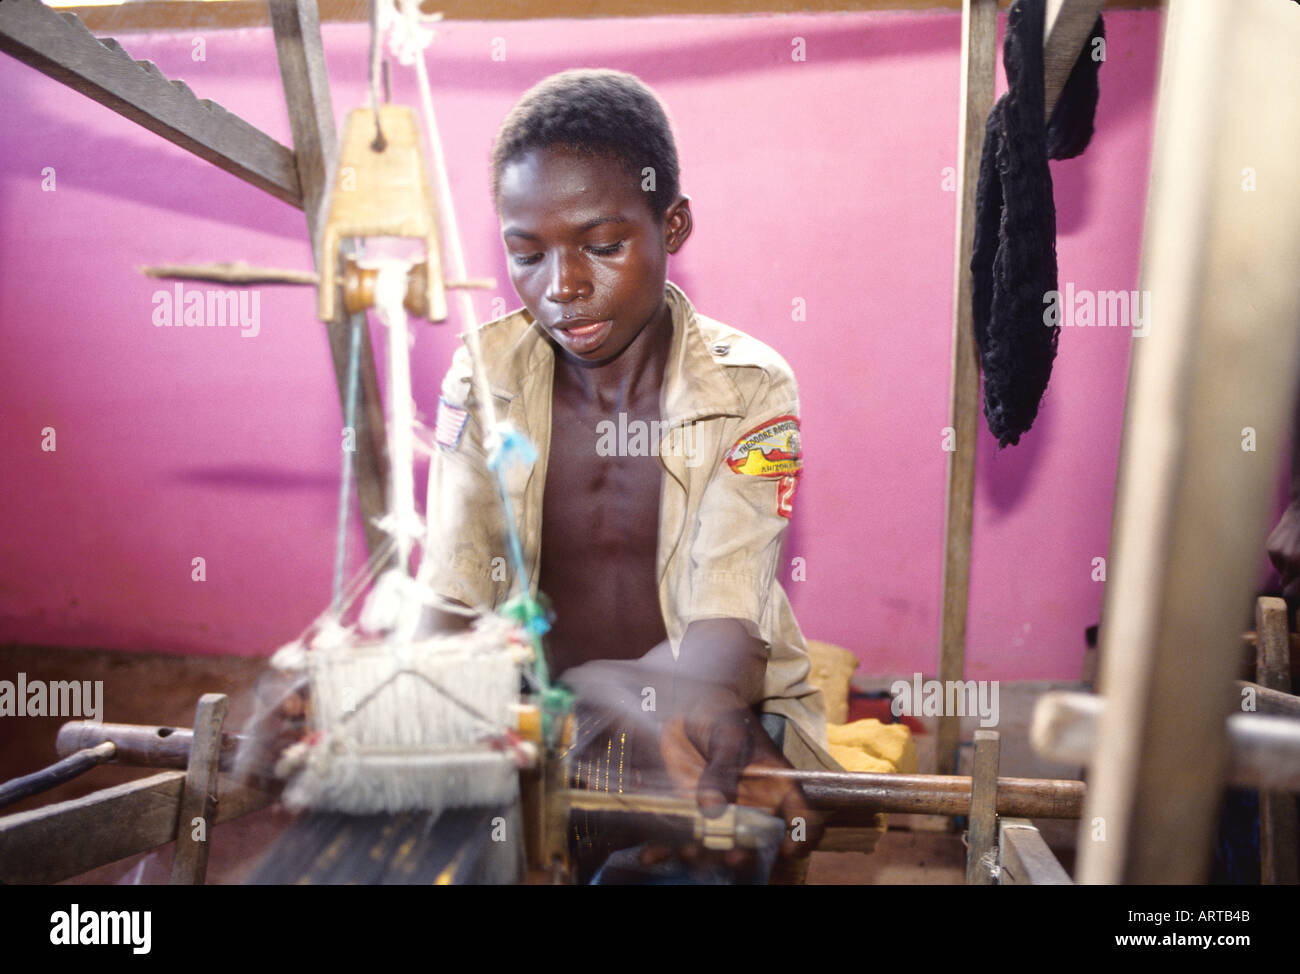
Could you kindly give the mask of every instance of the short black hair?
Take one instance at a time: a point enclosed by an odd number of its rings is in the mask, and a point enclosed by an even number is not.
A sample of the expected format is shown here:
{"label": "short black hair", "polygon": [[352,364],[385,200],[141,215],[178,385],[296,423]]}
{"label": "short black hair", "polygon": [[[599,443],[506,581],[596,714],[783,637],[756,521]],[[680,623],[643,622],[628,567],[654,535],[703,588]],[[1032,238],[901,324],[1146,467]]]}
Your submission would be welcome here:
{"label": "short black hair", "polygon": [[654,186],[648,202],[655,217],[661,221],[679,193],[679,168],[676,147],[665,111],[651,90],[632,74],[606,69],[575,69],[552,75],[528,90],[505,118],[497,134],[492,155],[492,189],[494,201],[498,196],[504,166],[533,150],[560,146],[595,155],[609,155],[620,161],[639,181],[645,167],[653,168]]}

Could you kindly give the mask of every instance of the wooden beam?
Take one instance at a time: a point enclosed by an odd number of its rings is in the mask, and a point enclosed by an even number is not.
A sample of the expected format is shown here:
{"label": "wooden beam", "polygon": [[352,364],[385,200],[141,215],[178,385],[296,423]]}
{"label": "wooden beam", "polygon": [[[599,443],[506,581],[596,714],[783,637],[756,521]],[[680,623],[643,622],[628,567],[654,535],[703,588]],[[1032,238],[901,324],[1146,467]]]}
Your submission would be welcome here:
{"label": "wooden beam", "polygon": [[1084,52],[1083,47],[1102,8],[1102,0],[1046,0],[1043,58],[1044,68],[1045,119],[1050,118],[1062,90],[1080,55],[1091,56],[1091,52]]}
{"label": "wooden beam", "polygon": [[222,748],[222,726],[229,707],[228,696],[217,693],[201,695],[196,711],[186,779],[180,801],[171,878],[172,885],[202,885],[205,880],[211,838],[209,831],[215,820],[219,775],[218,766]]}
{"label": "wooden beam", "polygon": [[54,12],[38,0],[6,0],[0,4],[0,50],[8,54],[224,170],[295,206],[301,205],[301,195],[292,152],[263,132],[211,101],[198,99],[182,81],[169,81],[151,61],[134,61],[114,39],[97,40],[73,14]]}
{"label": "wooden beam", "polygon": [[1073,885],[1072,880],[1045,842],[1040,832],[1028,819],[1010,818],[999,822],[999,862],[998,885]]}
{"label": "wooden beam", "polygon": [[[939,680],[956,681],[963,680],[970,567],[976,444],[980,413],[978,353],[973,331],[971,258],[976,217],[976,192],[986,121],[993,104],[996,54],[997,12],[995,0],[966,0],[963,11],[960,98],[959,107],[957,209],[954,278],[953,332],[949,422],[954,431],[955,449],[948,454],[945,506]],[[943,775],[954,772],[961,727],[958,715],[945,714],[939,718],[936,746],[936,770]]]}
{"label": "wooden beam", "polygon": [[[303,190],[303,204],[318,272],[324,260],[338,260],[338,254],[321,254],[320,244],[328,192],[336,164],[338,145],[317,9],[314,0],[270,0],[270,10],[282,82],[293,134],[298,177]],[[352,330],[360,328],[360,348],[354,465],[358,496],[368,547],[372,555],[390,540],[374,523],[388,510],[389,463],[384,418],[372,345],[364,315],[348,316],[341,299],[335,303],[339,312],[326,324],[341,402],[346,402]]]}
{"label": "wooden beam", "polygon": [[[1151,320],[1134,342],[1102,628],[1102,676],[1107,718],[1100,725],[1079,841],[1081,883],[1203,883],[1209,874],[1211,838],[1230,757],[1224,718],[1234,709],[1235,655],[1223,651],[1238,640],[1241,614],[1252,604],[1282,450],[1288,439],[1300,354],[1300,293],[1294,277],[1300,262],[1300,184],[1293,169],[1300,152],[1300,19],[1293,4],[1264,0],[1219,4],[1171,0],[1166,25],[1140,287],[1153,301]],[[1289,720],[1239,713],[1229,720],[1255,747],[1281,746],[1270,760],[1285,761]]]}
{"label": "wooden beam", "polygon": [[[424,0],[420,8],[427,14],[441,12],[446,20],[478,21],[543,19],[548,18],[612,18],[712,14],[752,15],[820,12],[905,11],[927,12],[938,9],[959,10],[963,0],[603,0],[598,5],[589,0]],[[70,6],[92,30],[135,31],[231,29],[269,25],[266,0],[135,0],[116,5]],[[369,18],[368,0],[320,0],[321,22],[366,22]],[[1106,9],[1157,9],[1165,0],[1107,0]],[[1005,10],[1012,0],[998,0],[998,6]]]}
{"label": "wooden beam", "polygon": [[[139,853],[150,851],[175,839],[180,801],[186,776],[184,772],[170,771],[98,791],[83,797],[0,818],[0,882],[15,884],[50,884]],[[272,800],[265,793],[236,785],[222,777],[215,819],[216,825],[265,806]]]}

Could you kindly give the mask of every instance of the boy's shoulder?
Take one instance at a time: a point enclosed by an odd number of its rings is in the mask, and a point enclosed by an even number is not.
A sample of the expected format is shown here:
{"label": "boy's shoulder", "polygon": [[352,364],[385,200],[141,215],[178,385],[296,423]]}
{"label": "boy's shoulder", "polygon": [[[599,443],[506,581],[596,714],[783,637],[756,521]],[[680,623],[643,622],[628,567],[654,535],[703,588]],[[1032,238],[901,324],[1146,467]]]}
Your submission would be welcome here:
{"label": "boy's shoulder", "polygon": [[[537,336],[532,326],[532,319],[525,309],[521,308],[502,316],[476,326],[482,358],[492,385],[501,388],[511,385],[510,378],[526,371],[536,342],[529,340]],[[459,402],[468,393],[471,382],[472,365],[465,335],[459,337],[444,383],[443,394]]]}
{"label": "boy's shoulder", "polygon": [[738,328],[698,311],[680,287],[670,282],[668,287],[678,320],[697,333],[715,365],[724,370],[734,379],[757,370],[771,383],[795,385],[794,372],[783,356],[766,342]]}
{"label": "boy's shoulder", "polygon": [[775,375],[792,376],[794,372],[784,357],[767,343],[748,333],[695,311],[695,323],[715,363],[722,367],[759,368]]}

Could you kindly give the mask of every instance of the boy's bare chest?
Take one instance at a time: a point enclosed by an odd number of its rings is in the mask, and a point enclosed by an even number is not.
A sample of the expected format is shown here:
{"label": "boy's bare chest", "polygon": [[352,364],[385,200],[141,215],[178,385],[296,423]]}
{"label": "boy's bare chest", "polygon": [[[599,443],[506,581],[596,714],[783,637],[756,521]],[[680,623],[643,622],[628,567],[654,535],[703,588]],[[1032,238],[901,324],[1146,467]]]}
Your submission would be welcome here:
{"label": "boy's bare chest", "polygon": [[556,618],[548,639],[548,652],[555,673],[594,659],[637,658],[667,637],[658,598],[656,569],[662,472],[656,452],[632,447],[626,435],[619,441],[618,429],[638,429],[657,420],[657,411],[631,405],[621,416],[575,408],[555,400],[552,416],[552,430],[542,514],[540,585],[551,598]]}
{"label": "boy's bare chest", "polygon": [[613,414],[563,403],[558,397],[553,406],[551,440],[543,505],[543,548],[548,554],[608,558],[627,557],[655,559],[662,471],[657,454],[660,427],[657,404],[631,404]]}

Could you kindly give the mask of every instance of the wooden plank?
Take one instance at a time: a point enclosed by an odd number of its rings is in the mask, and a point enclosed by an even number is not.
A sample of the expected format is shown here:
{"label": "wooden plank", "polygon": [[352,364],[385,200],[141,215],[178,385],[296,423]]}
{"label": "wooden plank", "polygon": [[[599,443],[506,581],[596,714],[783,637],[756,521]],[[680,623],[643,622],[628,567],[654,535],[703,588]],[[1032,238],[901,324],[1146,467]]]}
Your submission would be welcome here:
{"label": "wooden plank", "polygon": [[205,881],[210,842],[209,828],[214,824],[218,785],[218,765],[222,750],[222,726],[229,707],[228,696],[217,693],[201,695],[196,711],[186,779],[181,796],[171,879],[172,885],[202,885]]}
{"label": "wooden plank", "polygon": [[1039,831],[1028,819],[1005,819],[1000,822],[998,842],[999,858],[998,885],[1073,885],[1072,880],[1045,842]]}
{"label": "wooden plank", "polygon": [[[993,104],[996,52],[997,12],[995,0],[966,0],[963,8],[956,230],[954,278],[953,335],[949,419],[953,432],[955,449],[947,455],[939,680],[954,681],[963,680],[977,435],[979,418],[979,363],[973,328],[971,259],[976,215],[976,189],[986,121]],[[956,769],[956,753],[960,736],[960,718],[953,713],[940,716],[936,744],[936,771],[948,775]]]}
{"label": "wooden plank", "polygon": [[[292,129],[298,172],[317,271],[323,260],[337,260],[337,255],[319,253],[328,188],[331,184],[337,157],[338,143],[315,0],[270,0],[270,10],[281,77]],[[360,315],[360,351],[354,465],[358,499],[369,550],[373,556],[389,539],[374,523],[388,511],[389,464],[384,417],[371,339],[364,315]],[[348,315],[339,299],[335,317],[326,324],[341,404],[346,401],[353,316]]]}
{"label": "wooden plank", "polygon": [[[1300,186],[1293,165],[1300,152],[1300,58],[1300,22],[1293,5],[1261,0],[1216,5],[1172,0],[1167,20],[1140,289],[1153,296],[1155,311],[1147,333],[1134,341],[1102,634],[1102,680],[1108,716],[1099,729],[1080,844],[1080,883],[1202,883],[1208,877],[1210,845],[1229,756],[1225,718],[1234,708],[1234,655],[1222,651],[1239,639],[1239,614],[1251,604],[1296,388],[1300,309],[1294,269],[1300,265]],[[1238,734],[1282,761],[1288,746],[1284,718],[1238,714],[1230,719]]]}
{"label": "wooden plank", "polygon": [[968,835],[968,851],[966,867],[966,885],[993,885],[995,881],[994,868],[997,852],[997,798],[999,755],[999,732],[990,730],[977,730],[974,736],[975,751]]}
{"label": "wooden plank", "polygon": [[1050,118],[1061,92],[1081,53],[1090,57],[1092,52],[1082,52],[1083,47],[1102,8],[1102,0],[1046,0],[1043,58],[1044,67],[1045,120]]}
{"label": "wooden plank", "polygon": [[[0,883],[51,884],[129,856],[152,850],[175,839],[179,806],[186,773],[167,771],[70,800],[0,818]],[[215,819],[217,824],[262,808],[272,800],[265,793],[235,784],[222,776]]]}
{"label": "wooden plank", "polygon": [[[962,0],[604,0],[598,5],[589,0],[427,0],[420,6],[425,13],[441,12],[446,20],[490,21],[551,18],[632,17],[714,14],[742,15],[823,12],[960,10]],[[72,7],[92,30],[133,31],[220,29],[265,26],[270,23],[265,0],[136,0],[116,5]],[[369,18],[368,0],[320,0],[321,22],[366,22]],[[1166,0],[1106,0],[1106,10],[1158,9]],[[1012,0],[998,0],[998,6],[1005,10]]]}
{"label": "wooden plank", "polygon": [[135,61],[113,39],[97,40],[74,15],[54,12],[38,0],[6,0],[0,6],[0,50],[224,170],[295,206],[301,205],[301,195],[292,152],[266,134],[210,100],[198,100],[183,82],[168,80],[150,61]]}

